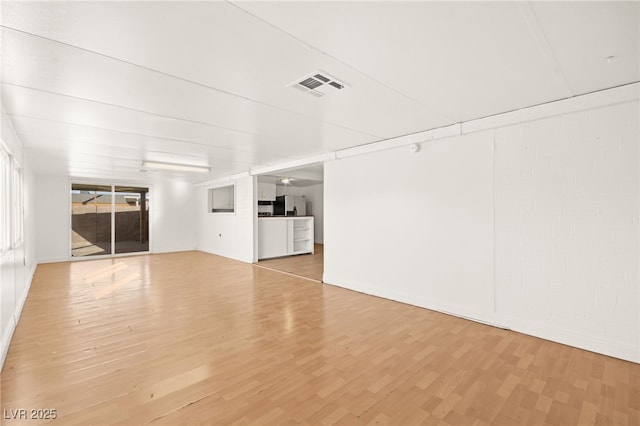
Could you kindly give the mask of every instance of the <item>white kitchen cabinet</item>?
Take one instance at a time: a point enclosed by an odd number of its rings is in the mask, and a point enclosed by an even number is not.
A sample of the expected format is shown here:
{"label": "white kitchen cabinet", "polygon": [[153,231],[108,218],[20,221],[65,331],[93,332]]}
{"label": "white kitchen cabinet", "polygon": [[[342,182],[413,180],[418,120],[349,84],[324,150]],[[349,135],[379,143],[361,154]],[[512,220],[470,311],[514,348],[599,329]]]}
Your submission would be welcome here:
{"label": "white kitchen cabinet", "polygon": [[258,182],[258,201],[276,201],[276,185],[273,183],[266,183]]}
{"label": "white kitchen cabinet", "polygon": [[288,233],[288,226],[287,219],[282,218],[259,218],[258,223],[258,234],[259,240],[258,245],[259,255],[259,259],[278,257],[287,255],[288,249],[288,243],[287,239]]}
{"label": "white kitchen cabinet", "polygon": [[310,253],[314,252],[314,233],[313,217],[297,217],[293,218],[281,217],[267,217],[263,218],[259,218],[258,227],[258,235],[259,239],[258,248],[258,259],[264,259],[292,255]]}
{"label": "white kitchen cabinet", "polygon": [[292,254],[313,253],[313,232],[314,228],[313,223],[313,218],[301,218],[297,219],[288,219],[288,237],[287,241],[288,245],[288,254]]}

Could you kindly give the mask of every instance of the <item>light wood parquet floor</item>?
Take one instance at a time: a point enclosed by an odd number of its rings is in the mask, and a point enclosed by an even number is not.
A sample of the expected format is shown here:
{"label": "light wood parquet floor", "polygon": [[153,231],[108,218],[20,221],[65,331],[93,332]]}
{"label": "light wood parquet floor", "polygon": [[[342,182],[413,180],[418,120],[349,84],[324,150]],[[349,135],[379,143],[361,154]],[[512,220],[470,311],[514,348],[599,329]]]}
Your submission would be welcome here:
{"label": "light wood parquet floor", "polygon": [[[293,424],[394,425],[640,425],[640,365],[395,302],[303,279],[197,251],[111,259],[39,265],[0,378],[3,417],[17,409],[57,409],[56,424],[178,425],[182,424],[287,425]],[[46,424],[46,420],[3,420],[1,424]]]}
{"label": "light wood parquet floor", "polygon": [[308,254],[261,260],[258,262],[258,266],[285,272],[304,277],[321,282],[323,277],[324,255],[324,245],[315,243],[314,246],[314,254]]}

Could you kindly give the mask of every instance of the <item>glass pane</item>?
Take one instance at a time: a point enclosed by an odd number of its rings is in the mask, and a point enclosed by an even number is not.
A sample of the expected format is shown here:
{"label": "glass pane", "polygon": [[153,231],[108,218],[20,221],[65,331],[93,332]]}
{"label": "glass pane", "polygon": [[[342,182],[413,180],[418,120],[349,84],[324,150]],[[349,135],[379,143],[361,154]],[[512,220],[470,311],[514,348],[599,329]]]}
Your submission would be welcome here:
{"label": "glass pane", "polygon": [[145,252],[149,250],[149,226],[148,222],[149,204],[149,189],[142,187],[133,187],[115,186],[115,253]]}
{"label": "glass pane", "polygon": [[72,184],[71,193],[72,225],[71,229],[72,257],[99,255],[111,255],[111,186]]}

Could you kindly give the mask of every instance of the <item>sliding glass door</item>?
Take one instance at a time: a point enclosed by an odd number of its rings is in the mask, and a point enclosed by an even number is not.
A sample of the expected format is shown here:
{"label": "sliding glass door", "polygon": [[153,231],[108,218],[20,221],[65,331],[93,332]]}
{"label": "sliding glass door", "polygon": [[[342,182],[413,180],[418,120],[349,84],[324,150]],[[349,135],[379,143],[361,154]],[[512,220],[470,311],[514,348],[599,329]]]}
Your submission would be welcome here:
{"label": "sliding glass door", "polygon": [[71,252],[73,257],[90,256],[111,254],[112,228],[111,201],[112,187],[101,185],[88,185],[72,184],[71,197]]}
{"label": "sliding glass door", "polygon": [[83,184],[71,184],[71,257],[101,256],[126,253],[145,252],[149,251],[149,188],[141,187],[129,187],[109,185]]}
{"label": "sliding glass door", "polygon": [[149,189],[142,187],[131,187],[115,186],[115,254],[149,251],[148,228]]}

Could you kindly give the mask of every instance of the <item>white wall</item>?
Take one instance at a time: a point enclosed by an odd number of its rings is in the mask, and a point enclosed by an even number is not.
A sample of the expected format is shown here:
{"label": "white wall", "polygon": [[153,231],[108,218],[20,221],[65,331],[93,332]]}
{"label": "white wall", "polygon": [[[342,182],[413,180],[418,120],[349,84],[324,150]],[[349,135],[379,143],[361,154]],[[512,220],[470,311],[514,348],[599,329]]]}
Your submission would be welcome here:
{"label": "white wall", "polygon": [[281,196],[285,195],[298,196],[306,195],[301,187],[297,187],[289,185],[285,185],[277,184],[276,187],[276,196]]}
{"label": "white wall", "polygon": [[22,242],[0,256],[0,370],[2,369],[7,351],[14,331],[21,314],[30,286],[35,267],[33,222],[34,218],[33,205],[33,175],[24,155],[24,150],[9,118],[5,113],[3,105],[1,108],[1,135],[2,141],[11,156],[15,158],[23,169],[23,185],[24,207],[23,215],[24,225],[24,234]]}
{"label": "white wall", "polygon": [[307,215],[314,215],[314,242],[322,244],[324,241],[324,184],[322,183],[301,187],[278,185],[276,187],[276,196],[287,195],[302,196],[306,196]]}
{"label": "white wall", "polygon": [[154,210],[150,214],[152,232],[151,249],[153,253],[194,250],[196,237],[196,214],[195,191],[192,183],[176,180],[169,181],[157,181],[153,183],[152,188],[150,208]]}
{"label": "white wall", "polygon": [[640,362],[639,228],[639,112],[636,92],[634,101],[612,102],[588,107],[582,100],[561,101],[549,106],[470,123],[467,129],[486,129],[475,133],[422,143],[420,152],[413,154],[403,147],[345,158],[325,163],[325,282],[494,324],[601,353]]}
{"label": "white wall", "polygon": [[512,327],[537,335],[640,362],[639,243],[639,157],[638,144],[640,139],[638,102],[634,102],[563,115],[496,130],[495,215],[496,310]]}
{"label": "white wall", "polygon": [[[250,176],[240,178],[209,185],[199,186],[196,191],[196,222],[197,226],[196,249],[203,251],[247,262],[254,262],[254,230],[257,225],[256,212],[257,199],[254,189],[255,178]],[[234,213],[211,213],[208,208],[208,192],[210,188],[226,186],[235,183],[235,196],[236,204]]]}
{"label": "white wall", "polygon": [[491,133],[431,142],[424,145],[421,152],[413,155],[406,147],[325,163],[325,258],[324,281],[368,293],[468,316],[477,317],[493,310],[493,268],[492,259],[493,227],[493,170]]}
{"label": "white wall", "polygon": [[38,263],[68,261],[70,257],[70,182],[67,176],[35,175],[35,224],[36,258]]}
{"label": "white wall", "polygon": [[[191,183],[178,180],[158,180],[151,183],[150,208],[151,251],[155,253],[191,250],[195,249],[195,202],[194,189]],[[66,261],[70,260],[70,178],[66,176],[43,176],[37,175],[35,185],[36,258],[39,263]],[[102,183],[111,184],[109,180],[103,180]]]}
{"label": "white wall", "polygon": [[324,183],[320,184],[314,185],[307,187],[308,210],[307,214],[314,215],[314,239],[315,243],[324,244]]}

